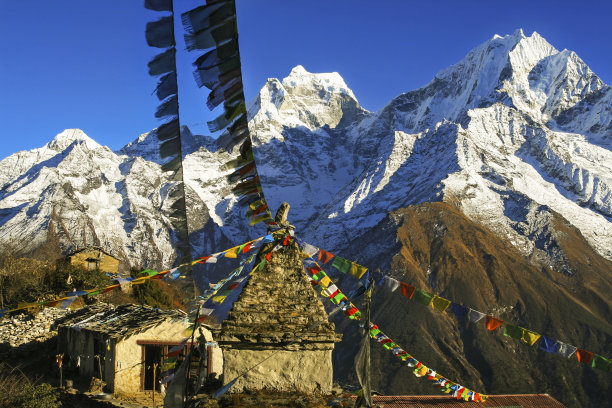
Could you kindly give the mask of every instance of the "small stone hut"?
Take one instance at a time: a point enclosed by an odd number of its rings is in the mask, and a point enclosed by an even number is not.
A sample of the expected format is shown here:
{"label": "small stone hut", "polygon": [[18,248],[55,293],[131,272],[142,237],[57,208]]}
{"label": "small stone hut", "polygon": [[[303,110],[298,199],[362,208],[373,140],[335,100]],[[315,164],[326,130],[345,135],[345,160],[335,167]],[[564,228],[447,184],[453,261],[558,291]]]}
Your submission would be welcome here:
{"label": "small stone hut", "polygon": [[[332,352],[335,342],[339,342],[342,336],[335,333],[334,324],[328,321],[328,315],[308,279],[297,244],[293,243],[279,251],[273,252],[269,260],[261,271],[253,270],[247,283],[221,327],[218,342],[223,351],[224,367],[223,383],[227,384],[237,377],[248,372],[235,383],[230,392],[263,390],[313,393],[320,392],[327,394],[331,392],[333,381]],[[271,250],[269,246],[261,249],[259,257]]]}
{"label": "small stone hut", "polygon": [[[159,389],[159,381],[153,381],[155,367],[155,378],[160,379],[161,365],[164,361],[170,348],[181,343],[186,337],[185,331],[189,325],[185,313],[175,310],[163,310],[151,307],[130,304],[115,306],[99,303],[94,305],[80,309],[66,317],[58,326],[58,352],[64,354],[64,367],[69,370],[78,370],[79,375],[88,379],[92,377],[102,378],[109,390],[114,393],[131,394],[146,390]],[[213,345],[208,345],[203,366],[209,376],[222,373],[222,363],[221,350]],[[203,326],[203,332],[207,342],[213,342],[212,332]],[[187,351],[189,344],[183,349],[183,356]]]}
{"label": "small stone hut", "polygon": [[73,252],[63,258],[62,262],[83,268],[89,270],[98,270],[102,272],[108,272],[113,274],[117,274],[119,270],[119,260],[115,257],[101,248],[92,246],[86,248],[80,249]]}

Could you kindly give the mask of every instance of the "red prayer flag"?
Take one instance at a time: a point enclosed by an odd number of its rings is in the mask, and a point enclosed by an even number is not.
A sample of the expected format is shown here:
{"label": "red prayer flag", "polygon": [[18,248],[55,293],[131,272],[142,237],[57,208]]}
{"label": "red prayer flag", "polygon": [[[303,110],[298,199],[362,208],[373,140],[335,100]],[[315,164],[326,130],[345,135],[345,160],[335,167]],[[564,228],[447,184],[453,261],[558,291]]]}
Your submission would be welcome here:
{"label": "red prayer flag", "polygon": [[403,282],[400,282],[400,286],[402,294],[410,299],[412,299],[414,293],[416,289],[416,287],[409,285]]}
{"label": "red prayer flag", "polygon": [[491,331],[494,331],[504,323],[504,321],[488,315],[486,317],[486,328]]}
{"label": "red prayer flag", "polygon": [[239,283],[233,283],[228,286],[228,290],[232,290],[236,288],[237,286],[238,288]]}
{"label": "red prayer flag", "polygon": [[313,276],[322,270],[317,266],[313,266],[315,267],[310,267],[306,269],[309,271]]}
{"label": "red prayer flag", "polygon": [[318,259],[324,263],[322,264],[325,264],[331,260],[335,255],[329,252],[322,249],[320,249],[319,252]]}
{"label": "red prayer flag", "polygon": [[269,252],[269,253],[265,255],[266,260],[269,261],[270,261],[270,260],[272,253],[273,252]]}
{"label": "red prayer flag", "polygon": [[283,246],[287,246],[290,242],[291,241],[291,237],[289,234],[288,237],[287,235],[283,241]]}
{"label": "red prayer flag", "polygon": [[244,253],[248,252],[251,248],[251,243],[247,243],[243,248],[242,253]]}
{"label": "red prayer flag", "polygon": [[594,355],[595,354],[591,352],[583,349],[577,349],[576,354],[577,358],[579,362],[583,362],[584,364],[588,364],[592,359]]}

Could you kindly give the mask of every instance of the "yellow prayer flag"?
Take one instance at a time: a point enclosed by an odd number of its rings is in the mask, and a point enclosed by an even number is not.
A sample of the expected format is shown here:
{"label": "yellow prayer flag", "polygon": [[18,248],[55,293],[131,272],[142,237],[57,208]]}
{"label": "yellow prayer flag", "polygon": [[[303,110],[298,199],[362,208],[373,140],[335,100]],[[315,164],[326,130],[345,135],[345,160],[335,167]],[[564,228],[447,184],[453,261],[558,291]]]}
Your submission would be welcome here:
{"label": "yellow prayer flag", "polygon": [[241,247],[237,246],[226,251],[224,255],[227,258],[237,258],[238,253]]}
{"label": "yellow prayer flag", "polygon": [[214,303],[221,303],[225,300],[227,296],[223,295],[218,295],[220,296],[214,296],[212,299]]}
{"label": "yellow prayer flag", "polygon": [[368,268],[365,267],[355,263],[351,263],[350,269],[349,273],[353,276],[360,280],[362,276],[363,276],[368,269]]}
{"label": "yellow prayer flag", "polygon": [[322,277],[318,283],[318,284],[324,288],[327,288],[331,282],[331,279],[326,275]]}
{"label": "yellow prayer flag", "polygon": [[451,301],[440,297],[436,295],[434,295],[433,299],[431,304],[433,308],[440,311],[440,312],[444,312],[450,305]]}
{"label": "yellow prayer flag", "polygon": [[533,346],[535,343],[541,336],[540,334],[524,329],[523,330],[523,334],[521,340],[531,346]]}

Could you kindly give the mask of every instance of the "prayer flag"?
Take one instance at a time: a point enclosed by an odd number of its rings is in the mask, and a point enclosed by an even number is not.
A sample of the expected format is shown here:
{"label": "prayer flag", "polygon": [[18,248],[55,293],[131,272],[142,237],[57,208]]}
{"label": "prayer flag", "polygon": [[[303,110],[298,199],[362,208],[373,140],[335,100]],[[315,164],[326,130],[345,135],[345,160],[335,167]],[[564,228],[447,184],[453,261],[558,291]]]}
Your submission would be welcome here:
{"label": "prayer flag", "polygon": [[444,312],[449,306],[451,302],[452,301],[443,298],[436,295],[434,295],[432,302],[432,307],[437,310],[441,312]]}
{"label": "prayer flag", "polygon": [[350,269],[349,273],[353,276],[360,280],[363,275],[364,275],[367,270],[367,268],[361,265],[355,263],[351,263]]}
{"label": "prayer flag", "polygon": [[595,354],[591,352],[583,349],[578,348],[576,352],[576,354],[578,361],[587,364],[591,361],[594,355]]}
{"label": "prayer flag", "polygon": [[402,294],[406,297],[410,299],[412,299],[413,296],[416,289],[416,287],[409,285],[403,282],[400,282],[400,286]]}
{"label": "prayer flag", "polygon": [[506,323],[504,329],[504,336],[510,337],[516,339],[521,339],[523,335],[523,330],[521,327]]}
{"label": "prayer flag", "polygon": [[238,253],[242,250],[241,249],[239,246],[230,249],[225,252],[224,255],[227,258],[237,258]]}
{"label": "prayer flag", "polygon": [[535,332],[524,329],[523,330],[521,340],[531,346],[533,346],[541,336],[540,334]]}
{"label": "prayer flag", "polygon": [[504,323],[504,321],[493,317],[488,315],[486,317],[486,328],[490,331],[494,331]]}
{"label": "prayer flag", "polygon": [[321,263],[325,264],[328,263],[335,255],[329,252],[322,249],[319,249],[318,260],[323,262]]}
{"label": "prayer flag", "polygon": [[416,289],[414,297],[414,300],[426,306],[427,306],[431,303],[433,295],[432,294],[427,292],[420,289]]}
{"label": "prayer flag", "polygon": [[305,243],[301,249],[307,258],[309,258],[313,256],[319,252],[319,248],[316,247],[307,243]]}
{"label": "prayer flag", "polygon": [[469,308],[469,310],[467,316],[470,321],[474,323],[476,323],[483,319],[486,315],[483,313],[473,309]]}
{"label": "prayer flag", "polygon": [[71,296],[73,297],[69,297],[63,300],[62,301],[60,307],[61,309],[65,309],[69,307],[72,302],[76,299],[76,296]]}
{"label": "prayer flag", "polygon": [[452,302],[451,303],[451,310],[458,318],[461,317],[466,317],[470,309],[465,306]]}
{"label": "prayer flag", "polygon": [[217,295],[219,296],[214,296],[212,297],[212,301],[215,303],[221,303],[225,300],[227,296],[225,295]]}
{"label": "prayer flag", "polygon": [[608,359],[596,354],[594,354],[594,356],[592,360],[592,367],[595,368],[600,369],[600,370],[609,372],[610,370],[612,360]]}
{"label": "prayer flag", "polygon": [[326,275],[319,280],[318,284],[324,288],[328,287],[331,282],[331,279]]}
{"label": "prayer flag", "polygon": [[559,345],[558,352],[560,354],[566,358],[570,358],[576,351],[577,347],[559,341]]}
{"label": "prayer flag", "polygon": [[540,349],[545,351],[549,353],[556,353],[559,347],[559,341],[548,337],[543,335],[542,337],[542,341],[540,343]]}
{"label": "prayer flag", "polygon": [[338,256],[335,256],[332,263],[332,266],[336,268],[341,272],[346,274],[349,270],[351,266],[351,262],[345,259]]}
{"label": "prayer flag", "polygon": [[400,282],[397,280],[391,277],[385,277],[384,282],[384,286],[393,292],[400,286]]}

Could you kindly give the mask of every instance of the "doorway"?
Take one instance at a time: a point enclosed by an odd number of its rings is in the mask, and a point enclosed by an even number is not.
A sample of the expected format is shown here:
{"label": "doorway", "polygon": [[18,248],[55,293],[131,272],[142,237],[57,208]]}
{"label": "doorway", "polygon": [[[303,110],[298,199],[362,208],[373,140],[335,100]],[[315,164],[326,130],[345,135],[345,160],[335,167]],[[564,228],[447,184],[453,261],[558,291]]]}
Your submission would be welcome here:
{"label": "doorway", "polygon": [[144,373],[143,390],[153,390],[155,384],[155,391],[160,391],[160,384],[159,380],[161,371],[161,366],[160,368],[163,352],[163,346],[151,345],[144,345],[144,357],[143,361],[144,365]]}

